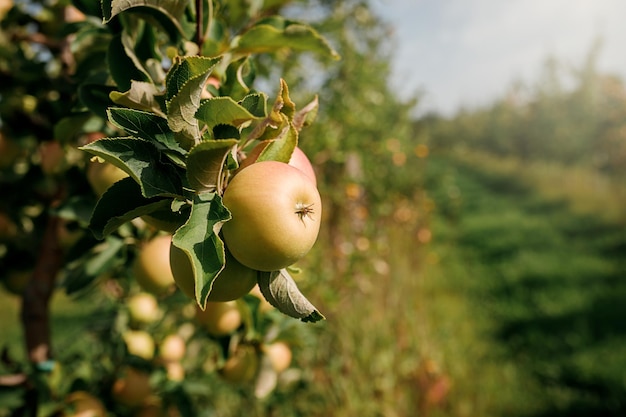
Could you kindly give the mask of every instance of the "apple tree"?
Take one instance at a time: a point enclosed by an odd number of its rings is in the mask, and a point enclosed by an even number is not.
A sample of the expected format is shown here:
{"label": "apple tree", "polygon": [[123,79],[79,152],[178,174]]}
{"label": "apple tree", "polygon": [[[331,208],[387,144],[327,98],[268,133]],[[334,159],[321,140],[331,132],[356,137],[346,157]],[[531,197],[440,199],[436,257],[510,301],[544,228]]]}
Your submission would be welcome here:
{"label": "apple tree", "polygon": [[[314,121],[319,105],[316,94],[299,106],[291,99],[289,87],[272,64],[273,57],[310,53],[322,60],[339,58],[328,42],[310,26],[282,16],[281,9],[290,1],[240,2],[233,0],[73,0],[1,2],[0,63],[0,182],[4,196],[0,203],[0,260],[2,285],[20,297],[28,366],[5,354],[0,377],[0,399],[14,415],[74,415],[89,409],[96,415],[136,415],[154,409],[195,416],[198,401],[223,393],[202,388],[202,382],[222,380],[252,384],[254,397],[267,397],[292,358],[279,338],[283,331],[298,333],[291,318],[314,323],[324,317],[303,295],[292,278],[293,266],[314,244],[321,221],[321,201],[310,162],[300,155],[299,138]],[[90,350],[52,351],[49,303],[57,289],[102,307],[95,325],[89,327]],[[216,398],[214,408],[226,407]],[[224,402],[234,391],[224,391]]]}

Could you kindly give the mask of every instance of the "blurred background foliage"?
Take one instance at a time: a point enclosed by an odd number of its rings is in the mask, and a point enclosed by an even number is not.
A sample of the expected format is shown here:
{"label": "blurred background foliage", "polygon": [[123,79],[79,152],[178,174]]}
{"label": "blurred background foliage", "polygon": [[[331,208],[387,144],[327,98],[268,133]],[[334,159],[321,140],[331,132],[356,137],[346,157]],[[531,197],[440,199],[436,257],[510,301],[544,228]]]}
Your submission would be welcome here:
{"label": "blurred background foliage", "polygon": [[[320,112],[315,123],[301,134],[300,145],[314,162],[325,207],[323,230],[313,252],[303,261],[297,283],[329,320],[314,326],[269,319],[293,345],[295,372],[266,399],[255,398],[252,387],[226,385],[193,357],[188,358],[188,385],[160,385],[161,392],[168,396],[185,395],[206,405],[196,415],[323,416],[623,416],[626,412],[626,331],[623,322],[626,293],[626,87],[622,79],[598,71],[599,42],[577,68],[565,67],[556,56],[547,60],[541,78],[514,82],[507,94],[486,107],[465,109],[448,118],[433,114],[414,116],[419,97],[403,102],[389,86],[389,57],[393,52],[392,24],[375,16],[366,1],[319,0],[289,4],[283,13],[316,26],[343,57],[339,63],[322,62],[308,55],[281,54],[260,58],[260,84],[274,86],[278,76],[286,77],[295,102],[304,102],[319,93]],[[40,30],[65,36],[50,13],[61,13],[65,2],[48,2],[37,11],[6,12],[0,46],[1,187],[2,277],[5,287],[16,270],[27,269],[35,255],[43,216],[63,176],[72,177],[70,194],[90,195],[81,164],[71,145],[63,145],[64,170],[49,173],[37,151],[54,139],[54,127],[76,98],[77,85],[65,78],[57,43],[43,44],[32,38]],[[120,360],[119,338],[97,352],[89,349],[112,333],[104,326],[124,308],[114,293],[89,291],[68,298],[60,291],[53,301],[53,325],[58,360],[81,375],[91,390],[99,392],[100,376],[117,368],[110,362],[91,368],[95,356]],[[0,343],[18,360],[23,349],[17,314],[19,301],[5,290],[0,297]],[[182,305],[172,302],[173,328],[186,321]],[[89,118],[80,133],[100,132],[103,122]],[[210,354],[213,345],[200,346],[196,354]],[[150,328],[158,340],[166,330]],[[69,231],[82,229],[78,217]],[[11,362],[4,361],[2,370],[11,372]]]}

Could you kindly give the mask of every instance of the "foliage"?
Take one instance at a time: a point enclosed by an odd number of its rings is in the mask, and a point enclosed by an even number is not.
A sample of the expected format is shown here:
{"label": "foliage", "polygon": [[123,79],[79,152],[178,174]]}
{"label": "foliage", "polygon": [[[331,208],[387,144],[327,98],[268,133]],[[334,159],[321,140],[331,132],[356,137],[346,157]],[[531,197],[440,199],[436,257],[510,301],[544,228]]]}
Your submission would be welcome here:
{"label": "foliage", "polygon": [[475,150],[479,149],[504,156],[509,155],[528,160],[554,161],[562,164],[586,166],[616,177],[623,176],[626,156],[624,118],[626,111],[626,89],[622,80],[612,75],[599,72],[597,64],[601,49],[599,43],[590,51],[586,60],[579,67],[569,70],[553,58],[547,61],[540,79],[534,84],[515,83],[506,95],[485,108],[464,110],[450,120],[441,120],[433,117],[432,144],[439,146],[464,146]]}

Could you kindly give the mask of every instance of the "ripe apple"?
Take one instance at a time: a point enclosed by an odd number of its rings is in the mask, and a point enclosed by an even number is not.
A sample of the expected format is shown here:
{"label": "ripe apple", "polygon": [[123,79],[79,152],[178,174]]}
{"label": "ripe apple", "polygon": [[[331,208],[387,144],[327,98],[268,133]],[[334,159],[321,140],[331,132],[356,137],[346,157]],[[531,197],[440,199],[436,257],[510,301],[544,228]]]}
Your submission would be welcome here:
{"label": "ripe apple", "polygon": [[107,162],[89,161],[86,174],[87,175],[87,179],[93,190],[98,196],[102,196],[108,188],[121,179],[128,177],[128,174],[124,171],[112,164]]}
{"label": "ripe apple", "polygon": [[[298,147],[296,147],[293,152],[289,161],[288,164],[299,169],[309,177],[317,187],[316,173],[310,161],[304,152]],[[268,141],[264,141],[255,146],[247,155],[246,158],[241,161],[239,169],[240,170],[256,162],[261,153],[268,144]]]}
{"label": "ripe apple", "polygon": [[179,362],[184,358],[186,350],[186,344],[184,339],[180,335],[176,334],[168,334],[159,345],[159,358],[165,362]]}
{"label": "ripe apple", "polygon": [[141,246],[137,257],[134,262],[133,269],[134,276],[140,287],[146,291],[156,295],[162,295],[167,293],[174,288],[175,282],[170,267],[169,255],[171,240],[171,235],[163,234],[155,237]]}
{"label": "ripe apple", "polygon": [[127,301],[127,305],[131,322],[139,325],[152,323],[156,321],[161,317],[162,313],[158,305],[156,298],[151,294],[145,292],[141,292],[131,296]]}
{"label": "ripe apple", "polygon": [[155,344],[151,335],[145,331],[141,330],[127,330],[122,336],[127,347],[128,353],[142,358],[148,360],[152,359],[154,357],[155,349]]}
{"label": "ripe apple", "polygon": [[287,369],[290,365],[292,360],[292,352],[290,346],[286,342],[282,341],[276,341],[269,344],[264,345],[262,349],[264,354],[268,357],[272,366],[277,373],[280,373]]}
{"label": "ripe apple", "polygon": [[259,358],[256,350],[253,346],[247,345],[239,345],[236,349],[226,361],[220,371],[220,375],[227,381],[234,383],[242,383],[251,381],[256,376],[259,366]]}
{"label": "ripe apple", "polygon": [[102,402],[97,398],[85,391],[76,391],[69,394],[65,399],[68,409],[63,415],[69,417],[106,417],[106,410]]}
{"label": "ripe apple", "polygon": [[[209,301],[230,301],[241,297],[248,293],[257,282],[257,272],[241,264],[226,250],[225,264],[224,268],[213,282],[212,289],[208,298]],[[170,246],[170,263],[173,276],[176,283],[181,290],[190,298],[195,299],[195,280],[191,264],[185,252],[173,245]]]}
{"label": "ripe apple", "polygon": [[242,323],[242,316],[236,301],[230,301],[226,302],[207,302],[204,312],[198,307],[196,311],[196,319],[201,326],[210,334],[214,336],[224,336],[232,333],[239,328]]}
{"label": "ripe apple", "polygon": [[320,195],[315,185],[302,171],[287,164],[274,161],[263,161],[250,165],[239,172],[228,185],[223,196],[223,202],[232,214],[232,219],[223,224],[222,231],[226,245],[236,259],[247,267],[262,271],[276,271],[293,264],[309,252],[316,240],[319,232],[322,208]]}
{"label": "ripe apple", "polygon": [[168,379],[172,381],[179,382],[183,381],[185,377],[185,370],[183,366],[180,362],[169,362],[165,364],[166,375]]}
{"label": "ripe apple", "polygon": [[112,395],[114,400],[120,404],[130,407],[136,407],[140,405],[151,395],[152,391],[149,379],[149,374],[132,367],[127,367],[123,369],[121,376],[117,378],[112,387]]}

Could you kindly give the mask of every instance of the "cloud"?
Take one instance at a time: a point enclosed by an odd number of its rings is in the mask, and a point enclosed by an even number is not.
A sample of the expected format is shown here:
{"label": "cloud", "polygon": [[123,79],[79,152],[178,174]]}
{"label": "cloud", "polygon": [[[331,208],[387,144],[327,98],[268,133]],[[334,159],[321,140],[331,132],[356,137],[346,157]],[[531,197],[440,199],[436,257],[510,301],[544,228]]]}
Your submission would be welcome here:
{"label": "cloud", "polygon": [[413,89],[421,88],[428,92],[426,106],[449,114],[461,105],[483,104],[502,94],[514,79],[530,80],[537,75],[543,61],[550,56],[578,66],[599,36],[604,40],[600,63],[602,69],[620,74],[626,78],[626,55],[622,51],[626,38],[626,27],[621,19],[626,13],[626,3],[622,0],[426,0],[377,0],[372,4],[396,29],[398,49],[394,63],[396,77]]}

